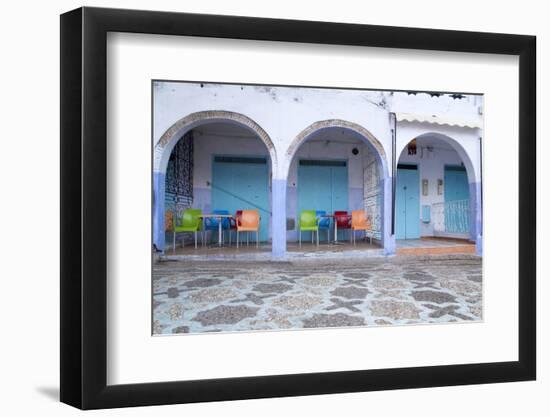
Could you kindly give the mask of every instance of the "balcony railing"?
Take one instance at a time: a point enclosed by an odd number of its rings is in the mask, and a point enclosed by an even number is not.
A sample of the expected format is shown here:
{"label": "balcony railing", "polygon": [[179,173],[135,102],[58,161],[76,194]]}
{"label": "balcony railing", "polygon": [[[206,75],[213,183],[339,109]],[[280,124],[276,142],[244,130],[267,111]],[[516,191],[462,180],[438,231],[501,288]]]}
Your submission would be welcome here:
{"label": "balcony railing", "polygon": [[470,209],[469,206],[469,199],[464,199],[462,200],[458,200],[434,204],[432,206],[432,217],[434,232],[460,234],[468,233],[470,221],[469,216]]}

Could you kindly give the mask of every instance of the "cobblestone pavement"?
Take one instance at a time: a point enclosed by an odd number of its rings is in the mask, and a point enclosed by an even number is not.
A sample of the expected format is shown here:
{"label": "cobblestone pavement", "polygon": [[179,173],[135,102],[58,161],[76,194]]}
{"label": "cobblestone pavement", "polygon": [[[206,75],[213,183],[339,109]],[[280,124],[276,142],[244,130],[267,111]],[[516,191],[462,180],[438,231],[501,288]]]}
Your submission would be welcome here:
{"label": "cobblestone pavement", "polygon": [[480,258],[465,255],[452,257],[411,258],[403,257],[356,260],[346,262],[296,261],[291,263],[267,262],[161,262],[154,265],[153,278],[153,334],[160,334],[293,329],[331,327],[396,325],[430,323],[477,321],[482,319],[482,271]]}

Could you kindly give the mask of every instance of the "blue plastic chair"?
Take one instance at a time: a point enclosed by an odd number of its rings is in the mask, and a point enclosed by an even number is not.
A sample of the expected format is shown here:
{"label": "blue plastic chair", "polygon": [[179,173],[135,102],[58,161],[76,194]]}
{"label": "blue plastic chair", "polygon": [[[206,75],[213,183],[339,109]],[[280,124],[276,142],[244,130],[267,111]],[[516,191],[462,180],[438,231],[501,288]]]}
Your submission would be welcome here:
{"label": "blue plastic chair", "polygon": [[[204,231],[209,231],[213,232],[218,233],[219,229],[219,220],[221,219],[216,218],[211,218],[209,217],[204,219]],[[222,243],[224,239],[223,234],[225,230],[229,230],[229,244],[231,243],[230,218],[224,218],[220,220],[222,221]],[[230,214],[228,210],[213,210],[211,214]]]}
{"label": "blue plastic chair", "polygon": [[330,241],[330,218],[328,217],[321,217],[325,215],[326,215],[326,211],[322,210],[316,210],[316,216],[319,230],[326,230],[327,234],[327,245]]}

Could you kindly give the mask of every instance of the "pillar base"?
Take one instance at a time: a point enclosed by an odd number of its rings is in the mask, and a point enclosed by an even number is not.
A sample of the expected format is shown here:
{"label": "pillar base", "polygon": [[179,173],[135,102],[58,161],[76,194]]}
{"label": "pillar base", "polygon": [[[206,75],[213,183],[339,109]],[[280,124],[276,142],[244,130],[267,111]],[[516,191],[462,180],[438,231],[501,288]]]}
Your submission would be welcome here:
{"label": "pillar base", "polygon": [[287,182],[283,179],[273,179],[272,182],[272,239],[272,259],[275,260],[286,259],[286,200]]}
{"label": "pillar base", "polygon": [[385,238],[384,243],[384,253],[386,256],[395,255],[396,253],[396,243],[395,236],[389,236]]}
{"label": "pillar base", "polygon": [[478,256],[482,256],[483,254],[483,237],[480,235],[478,235],[476,239],[476,253]]}

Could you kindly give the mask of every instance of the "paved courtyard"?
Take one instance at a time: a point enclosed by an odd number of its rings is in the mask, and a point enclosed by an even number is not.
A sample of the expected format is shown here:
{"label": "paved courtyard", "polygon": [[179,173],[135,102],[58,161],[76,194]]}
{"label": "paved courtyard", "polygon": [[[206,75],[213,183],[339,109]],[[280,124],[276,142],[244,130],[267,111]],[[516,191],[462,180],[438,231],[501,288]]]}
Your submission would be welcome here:
{"label": "paved courtyard", "polygon": [[243,331],[358,326],[377,326],[478,321],[482,319],[482,267],[480,258],[468,255],[450,256],[375,258],[345,260],[331,260],[308,259],[289,262],[194,261],[174,261],[155,263],[153,273],[153,334]]}

